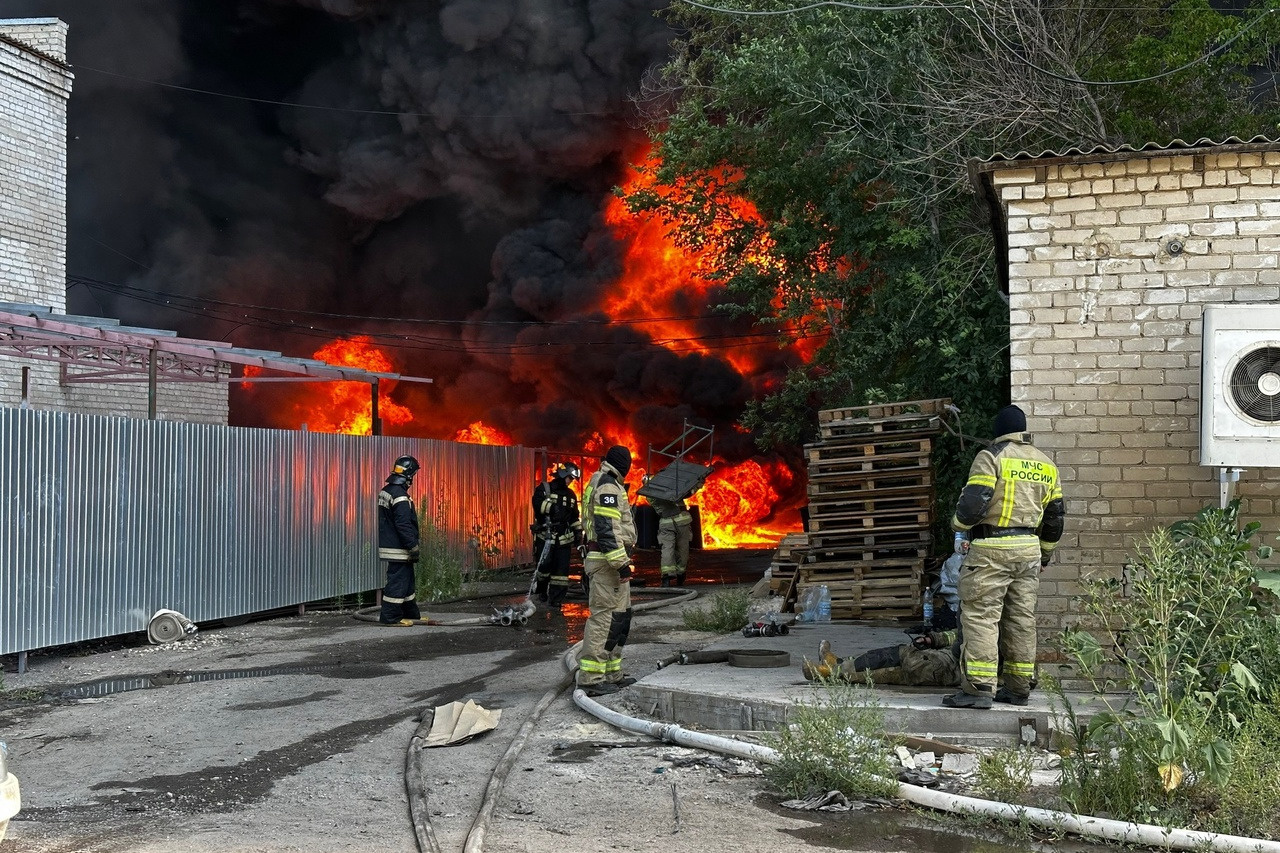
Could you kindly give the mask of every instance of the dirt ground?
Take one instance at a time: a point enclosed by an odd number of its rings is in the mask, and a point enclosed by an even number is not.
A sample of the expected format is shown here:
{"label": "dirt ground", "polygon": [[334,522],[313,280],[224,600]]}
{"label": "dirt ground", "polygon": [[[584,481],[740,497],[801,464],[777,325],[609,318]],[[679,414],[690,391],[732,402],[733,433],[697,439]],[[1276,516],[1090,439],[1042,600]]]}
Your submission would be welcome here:
{"label": "dirt ground", "polygon": [[[312,612],[208,629],[177,643],[152,647],[140,636],[36,654],[22,676],[6,660],[6,692],[0,695],[0,740],[8,741],[11,768],[22,784],[23,810],[10,824],[0,853],[175,853],[323,851],[417,851],[404,773],[410,742],[425,711],[466,698],[503,713],[497,729],[464,744],[427,750],[424,799],[441,851],[462,850],[490,776],[539,699],[563,674],[562,653],[581,636],[582,606],[558,618],[540,612],[524,629],[483,626],[388,628],[356,620],[351,612]],[[617,731],[575,708],[567,690],[552,704],[522,750],[489,825],[483,850],[537,853],[626,849],[705,853],[708,849],[772,851],[799,844],[809,850],[1026,850],[1029,844],[972,846],[943,824],[874,811],[828,814],[784,810],[755,766]],[[637,613],[628,650],[627,671],[642,676],[671,651],[698,647],[716,636],[684,631],[680,613],[696,602]],[[430,610],[442,619],[487,615],[490,600]]]}

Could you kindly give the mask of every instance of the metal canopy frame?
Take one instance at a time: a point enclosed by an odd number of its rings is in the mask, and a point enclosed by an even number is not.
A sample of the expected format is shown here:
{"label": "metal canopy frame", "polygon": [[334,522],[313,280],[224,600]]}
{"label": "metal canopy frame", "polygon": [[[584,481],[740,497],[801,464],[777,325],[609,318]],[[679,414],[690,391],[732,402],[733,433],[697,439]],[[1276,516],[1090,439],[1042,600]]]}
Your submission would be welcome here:
{"label": "metal canopy frame", "polygon": [[[646,471],[650,472],[646,483],[638,491],[639,495],[666,499],[683,498],[700,487],[713,470],[714,436],[714,427],[703,427],[691,424],[685,419],[681,434],[661,449],[656,449],[650,443],[646,463]],[[702,466],[685,458],[705,444],[706,463]],[[671,460],[658,471],[653,468],[655,456]]]}
{"label": "metal canopy frame", "polygon": [[[379,380],[431,383],[429,378],[369,371],[319,361],[285,356],[278,352],[235,347],[224,342],[179,337],[174,331],[123,326],[115,319],[56,314],[46,306],[0,302],[0,354],[59,363],[61,383],[149,383],[149,417],[155,418],[155,385],[159,382],[286,382],[353,381],[370,384],[376,413]],[[232,365],[287,374],[282,376],[232,376]]]}

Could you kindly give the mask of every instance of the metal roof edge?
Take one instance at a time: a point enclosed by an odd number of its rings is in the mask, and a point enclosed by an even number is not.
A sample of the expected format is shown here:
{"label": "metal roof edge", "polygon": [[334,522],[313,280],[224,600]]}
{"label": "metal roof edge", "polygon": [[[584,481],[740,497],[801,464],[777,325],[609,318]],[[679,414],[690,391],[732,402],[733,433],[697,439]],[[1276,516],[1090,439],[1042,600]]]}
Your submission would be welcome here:
{"label": "metal roof edge", "polygon": [[1105,162],[1145,156],[1190,156],[1198,153],[1217,152],[1280,150],[1280,140],[1259,134],[1247,139],[1231,136],[1219,141],[1203,137],[1191,142],[1176,138],[1164,144],[1151,142],[1136,146],[1125,143],[1116,145],[1098,144],[1091,146],[1075,146],[1057,151],[1047,149],[1037,153],[1025,150],[1012,154],[997,152],[985,158],[972,158],[966,161],[971,181],[976,184],[980,175],[1019,164],[1033,162],[1037,165],[1047,165],[1064,162]]}

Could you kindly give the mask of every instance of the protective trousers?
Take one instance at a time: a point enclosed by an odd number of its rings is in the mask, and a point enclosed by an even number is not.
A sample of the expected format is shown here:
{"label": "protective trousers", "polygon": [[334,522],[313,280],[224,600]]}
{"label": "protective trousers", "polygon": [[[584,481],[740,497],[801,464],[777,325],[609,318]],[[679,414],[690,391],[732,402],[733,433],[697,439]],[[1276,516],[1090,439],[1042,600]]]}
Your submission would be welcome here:
{"label": "protective trousers", "polygon": [[692,524],[678,524],[669,519],[662,519],[659,523],[657,538],[661,548],[661,575],[666,580],[674,580],[682,586],[687,569],[692,531]]}
{"label": "protective trousers", "polygon": [[415,567],[413,563],[405,562],[387,561],[387,582],[383,590],[379,621],[386,623],[393,623],[403,619],[421,619],[420,611],[416,599]]}
{"label": "protective trousers", "polygon": [[880,685],[927,686],[954,687],[961,683],[959,661],[951,649],[919,649],[907,642],[894,650],[879,650],[889,652],[876,661],[877,668],[859,668],[859,663],[865,666],[864,655],[841,663],[841,676],[843,680],[855,683],[871,683]]}
{"label": "protective trousers", "polygon": [[[963,637],[961,649],[961,689],[968,694],[993,694],[1001,673],[1004,686],[1013,694],[1026,695],[1034,678],[1037,643],[1035,617],[1040,567],[1040,551],[1038,539],[1025,537],[978,539],[971,546],[960,572],[959,588]],[[1003,674],[997,668],[1003,660]]]}
{"label": "protective trousers", "polygon": [[584,575],[589,578],[589,616],[585,625],[582,647],[578,659],[577,685],[583,687],[604,681],[617,682],[622,679],[622,651],[628,637],[632,614],[629,581],[621,580],[617,569],[611,568],[603,556],[596,553],[588,553],[584,562]]}
{"label": "protective trousers", "polygon": [[568,589],[572,546],[553,544],[538,569],[536,591],[546,596],[547,603],[557,607],[564,602]]}

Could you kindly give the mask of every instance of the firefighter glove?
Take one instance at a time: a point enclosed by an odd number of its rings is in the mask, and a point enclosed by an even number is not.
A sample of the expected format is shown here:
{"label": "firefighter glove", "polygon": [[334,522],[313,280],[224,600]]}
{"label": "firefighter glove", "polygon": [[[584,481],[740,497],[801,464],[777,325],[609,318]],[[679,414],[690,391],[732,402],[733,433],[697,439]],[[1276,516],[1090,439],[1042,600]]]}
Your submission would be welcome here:
{"label": "firefighter glove", "polygon": [[629,581],[631,578],[635,567],[629,563],[627,565],[619,569],[619,577],[621,581]]}
{"label": "firefighter glove", "polygon": [[415,546],[409,549],[409,562],[417,563],[421,554],[419,546]]}
{"label": "firefighter glove", "polygon": [[1051,555],[1048,553],[1042,552],[1041,556],[1040,563],[1042,569],[1048,566],[1051,560]]}

